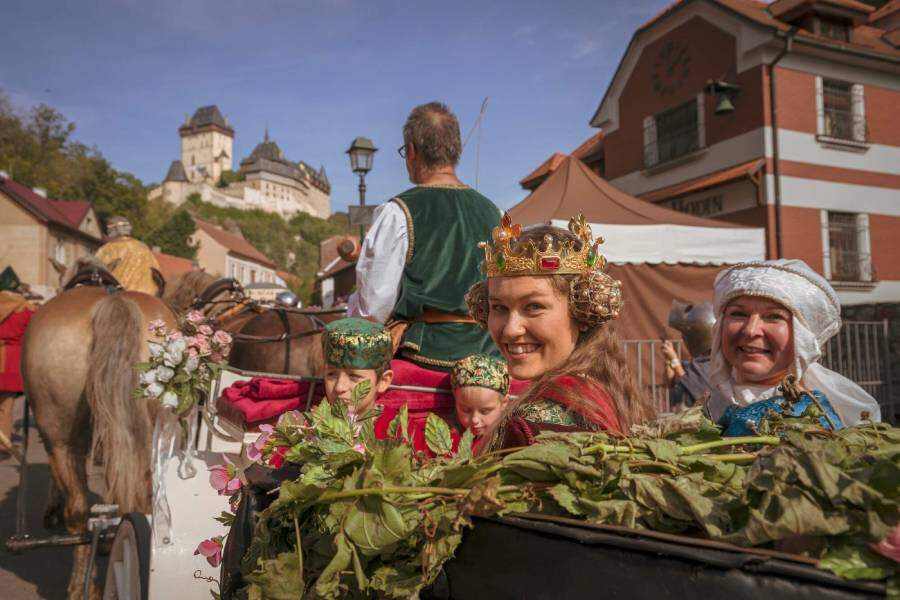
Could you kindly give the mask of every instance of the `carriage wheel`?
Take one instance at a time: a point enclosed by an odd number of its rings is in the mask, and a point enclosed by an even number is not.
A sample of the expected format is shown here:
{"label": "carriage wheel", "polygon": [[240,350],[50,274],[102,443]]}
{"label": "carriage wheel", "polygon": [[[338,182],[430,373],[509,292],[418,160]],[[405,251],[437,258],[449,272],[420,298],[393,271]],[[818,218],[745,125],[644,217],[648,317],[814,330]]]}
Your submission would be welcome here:
{"label": "carriage wheel", "polygon": [[144,514],[133,512],[123,516],[118,526],[110,554],[103,594],[103,600],[147,600],[148,594],[151,533],[150,526]]}

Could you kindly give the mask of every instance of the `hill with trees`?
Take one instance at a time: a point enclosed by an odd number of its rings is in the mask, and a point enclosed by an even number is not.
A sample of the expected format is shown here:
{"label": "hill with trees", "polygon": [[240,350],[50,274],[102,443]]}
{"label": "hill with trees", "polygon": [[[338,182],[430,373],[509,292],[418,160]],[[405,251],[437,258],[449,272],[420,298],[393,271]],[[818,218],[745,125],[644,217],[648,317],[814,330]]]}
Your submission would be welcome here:
{"label": "hill with trees", "polygon": [[49,197],[72,200],[85,199],[91,202],[102,224],[115,214],[125,216],[132,223],[134,236],[151,246],[158,246],[163,252],[187,258],[195,258],[196,248],[190,245],[189,238],[197,228],[189,216],[194,215],[217,224],[230,231],[238,232],[275,262],[279,269],[298,276],[300,283],[290,282],[303,301],[309,302],[318,265],[318,245],[321,240],[334,235],[354,232],[345,213],[336,213],[325,220],[301,213],[287,220],[278,215],[258,210],[245,211],[214,206],[192,196],[184,205],[176,207],[162,200],[148,201],[150,187],[130,173],[115,169],[97,147],[90,147],[73,138],[77,126],[52,106],[40,104],[24,111],[14,107],[8,97],[0,91],[0,170],[6,171],[11,178],[27,186],[45,188]]}

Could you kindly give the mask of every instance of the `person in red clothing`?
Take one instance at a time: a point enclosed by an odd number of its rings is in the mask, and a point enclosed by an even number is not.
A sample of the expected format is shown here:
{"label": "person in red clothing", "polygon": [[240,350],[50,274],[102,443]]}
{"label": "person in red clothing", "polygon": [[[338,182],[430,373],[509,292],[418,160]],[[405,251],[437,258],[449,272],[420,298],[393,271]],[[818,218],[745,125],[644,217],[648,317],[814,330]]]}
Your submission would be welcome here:
{"label": "person in red clothing", "polygon": [[[11,437],[14,399],[23,392],[23,384],[20,369],[22,339],[28,324],[34,312],[34,308],[22,294],[3,290],[0,294],[0,430],[8,441]],[[7,453],[0,443],[0,456]]]}
{"label": "person in red clothing", "polygon": [[472,316],[485,328],[507,361],[510,377],[532,381],[532,386],[512,403],[485,448],[530,444],[541,430],[602,430],[618,435],[627,435],[632,425],[653,418],[653,409],[631,377],[618,339],[607,323],[616,318],[622,306],[621,283],[605,273],[606,261],[597,249],[602,239],[595,240],[583,216],[571,219],[568,230],[544,225],[524,232],[505,214],[499,227],[494,229],[491,241],[481,244],[485,251],[483,269],[488,279],[471,287],[466,299]]}
{"label": "person in red clothing", "polygon": [[[378,402],[379,397],[386,392],[393,379],[391,367],[392,341],[389,330],[381,324],[357,318],[348,318],[327,323],[322,335],[323,351],[325,362],[324,385],[326,398],[331,402],[340,401],[347,405],[351,414],[363,415],[374,410],[378,412],[374,426],[375,435],[379,439],[387,439],[390,424],[400,411],[400,405],[385,406]],[[425,418],[409,419],[406,434],[416,451],[430,454],[424,436]],[[353,389],[363,381],[370,382],[369,392],[361,398],[353,399]],[[458,445],[459,435],[452,429],[453,449]]]}

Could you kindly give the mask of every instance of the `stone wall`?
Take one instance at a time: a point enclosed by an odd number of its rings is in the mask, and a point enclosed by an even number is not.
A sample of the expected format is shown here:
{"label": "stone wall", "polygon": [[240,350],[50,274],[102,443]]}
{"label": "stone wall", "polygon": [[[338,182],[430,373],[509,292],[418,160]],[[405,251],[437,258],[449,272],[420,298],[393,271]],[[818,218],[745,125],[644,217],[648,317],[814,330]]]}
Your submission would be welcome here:
{"label": "stone wall", "polygon": [[[842,309],[842,318],[846,321],[880,321],[886,318],[889,322],[889,331],[888,340],[892,397],[894,408],[893,423],[897,423],[900,416],[900,368],[900,303],[879,303],[875,304],[869,304],[845,306]],[[883,415],[883,419],[887,420],[888,415]]]}

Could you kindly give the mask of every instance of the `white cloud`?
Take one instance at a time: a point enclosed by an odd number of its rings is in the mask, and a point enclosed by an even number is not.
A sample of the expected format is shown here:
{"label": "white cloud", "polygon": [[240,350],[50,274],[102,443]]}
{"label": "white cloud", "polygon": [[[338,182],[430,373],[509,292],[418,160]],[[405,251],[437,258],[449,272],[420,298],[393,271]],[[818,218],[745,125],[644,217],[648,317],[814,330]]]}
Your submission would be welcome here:
{"label": "white cloud", "polygon": [[599,46],[596,41],[588,39],[589,40],[582,40],[576,43],[572,50],[571,56],[575,59],[582,59],[593,53]]}

